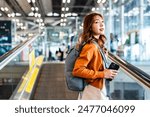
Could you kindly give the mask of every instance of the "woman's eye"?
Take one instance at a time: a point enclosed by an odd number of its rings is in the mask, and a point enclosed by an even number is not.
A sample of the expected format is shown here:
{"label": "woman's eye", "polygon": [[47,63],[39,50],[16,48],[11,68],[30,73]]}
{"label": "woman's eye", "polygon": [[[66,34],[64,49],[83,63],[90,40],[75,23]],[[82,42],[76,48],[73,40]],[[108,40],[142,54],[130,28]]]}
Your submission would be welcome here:
{"label": "woman's eye", "polygon": [[95,21],[95,23],[99,23],[99,21]]}

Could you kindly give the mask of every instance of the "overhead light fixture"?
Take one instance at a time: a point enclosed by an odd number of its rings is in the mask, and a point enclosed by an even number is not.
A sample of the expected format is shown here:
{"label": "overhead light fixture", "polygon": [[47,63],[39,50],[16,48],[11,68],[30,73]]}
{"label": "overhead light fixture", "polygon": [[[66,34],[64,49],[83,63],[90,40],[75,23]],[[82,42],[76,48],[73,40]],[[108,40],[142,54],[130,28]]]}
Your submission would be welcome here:
{"label": "overhead light fixture", "polygon": [[34,11],[35,10],[34,7],[31,7],[31,10]]}
{"label": "overhead light fixture", "polygon": [[41,14],[39,12],[38,17],[41,17]]}
{"label": "overhead light fixture", "polygon": [[66,23],[60,23],[60,26],[66,26]]}
{"label": "overhead light fixture", "polygon": [[7,11],[10,10],[6,7],[4,8],[6,12]]}
{"label": "overhead light fixture", "polygon": [[72,15],[70,14],[72,13],[66,13],[67,15],[66,14],[67,17]]}
{"label": "overhead light fixture", "polygon": [[98,5],[99,3],[103,3],[103,4],[107,1],[105,0],[97,0]]}
{"label": "overhead light fixture", "polygon": [[7,11],[10,10],[6,7],[1,7],[1,11]]}
{"label": "overhead light fixture", "polygon": [[50,12],[46,14],[48,15],[46,16],[59,16],[59,14],[58,13],[54,13]]}
{"label": "overhead light fixture", "polygon": [[43,19],[38,19],[36,20],[38,23],[43,22]]}
{"label": "overhead light fixture", "polygon": [[69,3],[72,1],[70,0],[63,0],[63,3],[67,3],[65,2]]}
{"label": "overhead light fixture", "polygon": [[35,10],[38,11],[40,9],[37,7],[35,7]]}
{"label": "overhead light fixture", "polygon": [[103,5],[106,1],[107,0],[102,0]]}
{"label": "overhead light fixture", "polygon": [[101,0],[97,0],[98,5],[100,2],[101,4]]}
{"label": "overhead light fixture", "polygon": [[53,16],[59,16],[59,14],[57,13],[53,13]]}
{"label": "overhead light fixture", "polygon": [[34,14],[35,13],[31,12],[27,15],[30,16],[34,16]]}
{"label": "overhead light fixture", "polygon": [[70,0],[67,0],[67,3],[70,3]]}
{"label": "overhead light fixture", "polygon": [[38,13],[35,13],[34,16],[37,17],[38,17]]}
{"label": "overhead light fixture", "polygon": [[66,20],[68,19],[64,19],[64,22],[68,21]]}
{"label": "overhead light fixture", "polygon": [[94,7],[93,6],[92,11],[95,11],[97,9]]}
{"label": "overhead light fixture", "polygon": [[61,23],[62,22],[65,20],[61,19]]}
{"label": "overhead light fixture", "polygon": [[27,0],[29,4],[30,2],[31,4],[31,0]]}
{"label": "overhead light fixture", "polygon": [[64,17],[66,15],[62,14],[61,13],[61,17]]}
{"label": "overhead light fixture", "polygon": [[66,0],[63,0],[63,3],[66,3]]}
{"label": "overhead light fixture", "polygon": [[114,3],[118,2],[118,0],[113,0]]}
{"label": "overhead light fixture", "polygon": [[65,9],[66,8],[62,7],[62,11],[65,11]]}
{"label": "overhead light fixture", "polygon": [[47,16],[53,16],[53,14],[54,13],[51,12],[47,13]]}
{"label": "overhead light fixture", "polygon": [[69,7],[66,7],[66,11],[69,11]]}
{"label": "overhead light fixture", "polygon": [[1,9],[1,11],[4,11],[5,10],[2,6]]}
{"label": "overhead light fixture", "polygon": [[15,17],[15,13],[11,13],[11,17]]}
{"label": "overhead light fixture", "polygon": [[21,13],[15,13],[16,16],[21,16]]}
{"label": "overhead light fixture", "polygon": [[32,3],[35,3],[35,0],[32,0]]}
{"label": "overhead light fixture", "polygon": [[72,16],[78,16],[78,14],[76,13],[72,13]]}

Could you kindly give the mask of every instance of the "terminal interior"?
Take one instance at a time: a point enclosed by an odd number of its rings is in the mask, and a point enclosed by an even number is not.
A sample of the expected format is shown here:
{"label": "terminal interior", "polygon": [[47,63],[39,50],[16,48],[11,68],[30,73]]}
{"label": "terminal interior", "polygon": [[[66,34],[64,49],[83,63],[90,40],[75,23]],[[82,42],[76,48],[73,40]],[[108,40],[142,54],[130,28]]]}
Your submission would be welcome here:
{"label": "terminal interior", "polygon": [[150,46],[148,45],[150,42],[150,0],[0,0],[0,99],[13,100],[76,100],[78,96],[78,92],[69,90],[67,86],[64,72],[65,68],[65,60],[68,50],[75,45],[82,31],[83,19],[85,15],[91,12],[98,12],[103,14],[106,28],[105,32],[107,39],[106,47],[107,47],[109,51],[108,58],[109,62],[114,62],[120,65],[119,73],[116,78],[109,83],[110,95],[112,100],[150,100]]}

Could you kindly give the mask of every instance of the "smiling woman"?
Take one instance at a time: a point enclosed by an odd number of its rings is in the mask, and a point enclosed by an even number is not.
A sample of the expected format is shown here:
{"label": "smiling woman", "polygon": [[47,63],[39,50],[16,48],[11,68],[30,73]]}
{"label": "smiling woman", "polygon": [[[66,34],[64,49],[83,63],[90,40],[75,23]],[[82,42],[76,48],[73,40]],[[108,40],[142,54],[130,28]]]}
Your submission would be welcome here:
{"label": "smiling woman", "polygon": [[106,61],[104,49],[104,45],[106,40],[106,38],[104,34],[105,28],[103,16],[101,14],[94,12],[85,16],[83,26],[83,32],[80,39],[81,39],[81,43],[86,42],[85,46],[83,47],[81,52],[75,63],[75,65],[72,74],[75,76],[80,77],[84,79],[88,85],[84,88],[83,92],[80,92],[79,94],[79,98],[77,99],[88,100],[104,100],[108,99],[107,94],[105,83],[106,79],[112,79],[117,75],[117,71],[116,70],[108,69],[106,68],[106,64],[104,60],[105,59]]}

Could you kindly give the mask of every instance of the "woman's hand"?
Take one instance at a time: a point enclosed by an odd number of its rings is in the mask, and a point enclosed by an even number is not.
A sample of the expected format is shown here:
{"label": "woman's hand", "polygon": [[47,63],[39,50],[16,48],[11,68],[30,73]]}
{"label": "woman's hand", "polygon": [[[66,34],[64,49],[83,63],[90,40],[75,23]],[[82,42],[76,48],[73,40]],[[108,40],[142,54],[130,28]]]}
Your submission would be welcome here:
{"label": "woman's hand", "polygon": [[118,71],[116,70],[108,69],[104,69],[104,78],[108,79],[112,79],[117,75]]}

